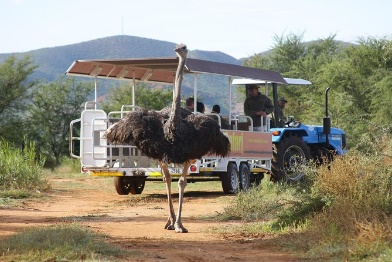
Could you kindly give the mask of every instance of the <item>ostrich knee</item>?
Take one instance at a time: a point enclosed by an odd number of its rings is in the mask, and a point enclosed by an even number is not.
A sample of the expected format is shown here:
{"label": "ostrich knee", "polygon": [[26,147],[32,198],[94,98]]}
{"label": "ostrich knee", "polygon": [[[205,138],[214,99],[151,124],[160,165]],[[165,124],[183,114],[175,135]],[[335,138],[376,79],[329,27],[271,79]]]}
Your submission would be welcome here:
{"label": "ostrich knee", "polygon": [[180,177],[179,181],[178,179],[178,184],[179,190],[182,190],[182,192],[185,188],[187,184],[187,182],[186,177]]}

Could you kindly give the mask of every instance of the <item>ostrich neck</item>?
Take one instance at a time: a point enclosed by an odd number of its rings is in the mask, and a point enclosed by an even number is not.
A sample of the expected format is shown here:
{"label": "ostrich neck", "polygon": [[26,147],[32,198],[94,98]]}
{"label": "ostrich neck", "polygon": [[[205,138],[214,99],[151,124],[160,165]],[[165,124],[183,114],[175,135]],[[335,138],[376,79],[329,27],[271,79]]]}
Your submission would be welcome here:
{"label": "ostrich neck", "polygon": [[176,73],[174,84],[173,97],[173,101],[171,115],[172,117],[180,106],[181,96],[181,85],[183,77],[184,67],[185,67],[186,57],[185,58],[180,56],[179,58],[179,62],[178,67]]}

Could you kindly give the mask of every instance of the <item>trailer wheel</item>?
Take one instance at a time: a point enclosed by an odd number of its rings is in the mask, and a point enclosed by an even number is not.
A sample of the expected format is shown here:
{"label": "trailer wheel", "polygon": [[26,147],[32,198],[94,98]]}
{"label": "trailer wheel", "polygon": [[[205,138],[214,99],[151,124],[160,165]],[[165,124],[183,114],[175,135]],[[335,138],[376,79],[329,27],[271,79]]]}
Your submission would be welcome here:
{"label": "trailer wheel", "polygon": [[250,187],[250,171],[249,166],[245,163],[241,163],[239,169],[239,176],[241,188],[242,191],[247,191]]}
{"label": "trailer wheel", "polygon": [[141,194],[143,192],[145,184],[145,178],[140,178],[138,179],[134,179],[131,184],[130,191],[131,194]]}
{"label": "trailer wheel", "polygon": [[222,186],[224,193],[229,194],[233,194],[238,193],[240,187],[239,186],[239,176],[237,166],[235,163],[229,163],[227,168],[227,172],[222,173],[221,178]]}
{"label": "trailer wheel", "polygon": [[273,144],[273,156],[271,170],[272,168],[271,180],[275,182],[279,181],[283,181],[292,182],[300,180],[304,176],[303,169],[304,165],[309,161],[310,157],[310,150],[306,143],[302,141],[301,137],[293,136],[284,138],[279,144]]}
{"label": "trailer wheel", "polygon": [[145,182],[145,178],[140,178],[136,179],[131,177],[115,177],[114,179],[114,183],[116,191],[119,195],[128,195],[129,193],[134,194],[141,194],[144,188]]}

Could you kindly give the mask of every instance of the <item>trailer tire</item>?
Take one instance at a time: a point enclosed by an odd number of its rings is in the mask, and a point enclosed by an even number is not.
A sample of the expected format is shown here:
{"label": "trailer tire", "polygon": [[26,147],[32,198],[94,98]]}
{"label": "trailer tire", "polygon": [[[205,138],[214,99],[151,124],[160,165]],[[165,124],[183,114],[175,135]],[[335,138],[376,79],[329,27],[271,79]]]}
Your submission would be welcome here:
{"label": "trailer tire", "polygon": [[303,177],[303,173],[301,169],[310,159],[310,150],[306,143],[298,136],[290,136],[285,138],[279,143],[273,145],[273,156],[271,169],[272,171],[271,180],[275,182],[279,181],[290,182],[294,182],[299,180]]}
{"label": "trailer tire", "polygon": [[246,163],[242,163],[240,164],[239,173],[239,177],[241,189],[243,191],[247,191],[250,187],[251,186],[250,179],[250,171],[249,167]]}
{"label": "trailer tire", "polygon": [[229,163],[227,168],[227,172],[225,172],[221,174],[221,178],[222,186],[224,193],[229,194],[237,194],[240,188],[239,179],[239,175],[237,167],[238,166],[234,163]]}
{"label": "trailer tire", "polygon": [[145,184],[146,179],[144,178],[137,178],[139,179],[134,179],[131,184],[130,191],[131,194],[141,194],[143,192]]}
{"label": "trailer tire", "polygon": [[119,195],[128,195],[129,193],[134,194],[141,194],[144,189],[145,182],[145,178],[140,178],[136,179],[131,177],[127,177],[123,176],[125,177],[115,177],[114,179],[114,183],[116,191]]}

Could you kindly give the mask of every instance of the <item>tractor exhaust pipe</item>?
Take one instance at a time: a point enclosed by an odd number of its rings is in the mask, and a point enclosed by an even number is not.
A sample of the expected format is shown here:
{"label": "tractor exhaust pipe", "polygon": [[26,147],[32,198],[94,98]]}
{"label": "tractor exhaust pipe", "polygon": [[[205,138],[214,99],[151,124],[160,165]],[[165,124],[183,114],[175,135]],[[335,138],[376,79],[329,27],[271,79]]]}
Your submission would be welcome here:
{"label": "tractor exhaust pipe", "polygon": [[329,116],[328,109],[328,93],[330,89],[330,87],[328,87],[325,92],[325,105],[326,115],[323,119],[323,132],[326,136],[326,143],[327,147],[329,145],[329,141],[328,136],[330,134],[331,130],[331,120]]}

